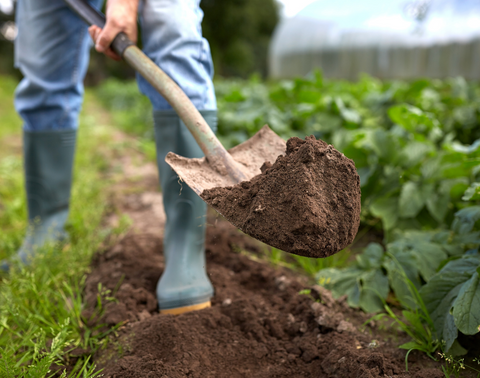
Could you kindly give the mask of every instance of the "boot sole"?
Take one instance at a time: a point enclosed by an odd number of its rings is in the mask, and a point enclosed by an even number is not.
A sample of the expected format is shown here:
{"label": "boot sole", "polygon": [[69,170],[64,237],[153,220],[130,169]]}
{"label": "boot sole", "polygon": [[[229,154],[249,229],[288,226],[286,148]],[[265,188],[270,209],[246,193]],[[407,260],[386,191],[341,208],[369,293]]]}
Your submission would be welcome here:
{"label": "boot sole", "polygon": [[175,308],[168,309],[164,309],[164,310],[160,309],[160,314],[165,314],[178,315],[189,312],[204,309],[210,307],[211,307],[211,303],[212,302],[209,301],[193,305]]}

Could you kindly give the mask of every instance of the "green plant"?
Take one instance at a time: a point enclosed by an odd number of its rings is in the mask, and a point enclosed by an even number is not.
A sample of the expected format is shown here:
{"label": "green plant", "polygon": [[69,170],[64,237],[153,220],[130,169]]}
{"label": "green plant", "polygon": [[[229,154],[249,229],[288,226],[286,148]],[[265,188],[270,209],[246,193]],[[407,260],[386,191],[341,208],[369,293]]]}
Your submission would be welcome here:
{"label": "green plant", "polygon": [[427,232],[406,232],[399,234],[398,239],[387,245],[386,252],[379,244],[371,244],[356,258],[356,262],[351,266],[343,269],[329,269],[321,271],[317,275],[319,282],[331,290],[336,297],[346,294],[348,303],[354,307],[359,307],[368,312],[382,311],[390,287],[403,307],[412,309],[421,308],[423,316],[421,323],[428,324],[433,331],[432,339],[445,340],[444,351],[449,352],[453,346],[457,354],[463,353],[460,345],[454,344],[460,330],[463,334],[472,335],[480,332],[480,307],[480,291],[479,286],[480,256],[478,249],[480,232],[472,230],[476,220],[480,219],[480,208],[475,206],[458,211],[451,231]]}
{"label": "green plant", "polygon": [[[480,370],[466,364],[464,358],[457,358],[451,355],[444,353],[439,353],[439,357],[445,361],[445,365],[442,365],[442,370],[446,378],[454,378],[452,377],[458,378],[462,376],[462,372],[468,369],[477,373],[477,378],[480,377]],[[478,359],[476,357],[473,361],[478,363]]]}
{"label": "green plant", "polygon": [[318,271],[316,278],[317,278],[320,284],[331,290],[333,295],[338,298],[343,295],[347,295],[347,303],[352,307],[359,307],[368,312],[374,312],[383,309],[383,302],[386,298],[389,292],[388,279],[382,270],[382,266],[384,262],[385,256],[382,246],[376,243],[371,243],[361,254],[356,256],[356,260],[354,264],[349,267],[343,268],[329,268]]}
{"label": "green plant", "polygon": [[275,265],[284,266],[293,269],[297,269],[314,278],[318,271],[326,268],[344,266],[350,255],[348,250],[345,250],[339,253],[329,257],[321,259],[311,258],[295,255],[290,255],[274,247],[267,249],[266,256],[269,262]]}
{"label": "green plant", "polygon": [[480,255],[466,255],[459,259],[448,262],[420,291],[428,310],[431,314],[438,335],[446,344],[444,350],[449,352],[458,336],[458,330],[467,335],[472,335],[480,332],[480,285],[479,281],[480,263]]}
{"label": "green plant", "polygon": [[391,256],[397,266],[398,274],[401,278],[408,289],[410,296],[400,299],[400,303],[404,309],[402,312],[402,318],[396,315],[390,306],[385,303],[384,305],[386,313],[377,314],[373,319],[380,319],[384,317],[388,317],[395,321],[399,328],[407,334],[412,340],[398,347],[408,350],[405,359],[407,372],[408,370],[408,355],[413,350],[418,350],[424,352],[433,359],[433,353],[440,347],[441,343],[435,336],[435,328],[429,312],[416,286],[407,276],[399,263]]}
{"label": "green plant", "polygon": [[298,292],[299,295],[304,295],[308,297],[313,301],[315,302],[319,302],[321,301],[316,299],[312,296],[311,291],[311,289],[304,289]]}
{"label": "green plant", "polygon": [[[93,352],[104,343],[106,334],[94,328],[89,328],[82,316],[83,305],[82,294],[86,274],[88,270],[92,254],[111,230],[101,230],[101,224],[106,202],[106,188],[110,182],[106,174],[111,144],[112,130],[99,123],[100,114],[93,112],[87,115],[84,111],[81,115],[75,166],[75,180],[72,191],[71,211],[67,227],[70,235],[69,243],[61,247],[54,245],[45,246],[37,255],[29,267],[13,265],[9,275],[2,274],[0,285],[0,375],[8,377],[19,376],[37,377],[66,376],[64,365],[68,362],[69,352],[78,347]],[[0,134],[0,244],[0,260],[13,255],[21,244],[27,222],[21,158],[21,122],[14,114],[12,103],[15,82],[0,76],[0,116],[2,123]],[[81,356],[69,376],[89,378],[100,376],[89,356]],[[86,105],[88,109],[93,102],[91,94],[87,92]]]}

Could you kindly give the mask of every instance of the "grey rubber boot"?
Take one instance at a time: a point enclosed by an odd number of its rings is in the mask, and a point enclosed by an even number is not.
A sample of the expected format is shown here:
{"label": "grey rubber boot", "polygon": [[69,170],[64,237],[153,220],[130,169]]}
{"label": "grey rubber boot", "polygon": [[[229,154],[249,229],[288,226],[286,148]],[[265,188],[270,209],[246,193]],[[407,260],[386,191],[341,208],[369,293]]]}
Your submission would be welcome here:
{"label": "grey rubber boot", "polygon": [[[65,240],[68,235],[64,229],[64,225],[68,217],[73,164],[76,136],[76,130],[55,130],[42,132],[24,132],[23,142],[24,165],[29,224],[24,241],[16,256],[22,263],[27,264],[37,249],[48,243],[53,243]],[[0,269],[5,271],[9,270],[9,265],[3,260]]]}
{"label": "grey rubber boot", "polygon": [[[165,210],[167,219],[165,228],[164,241],[165,270],[157,285],[157,295],[160,311],[164,313],[178,314],[211,306],[209,301],[213,295],[213,287],[206,273],[205,246],[206,218],[206,204],[184,183],[180,183],[178,176],[165,161],[166,154],[171,151],[185,157],[194,158],[202,157],[203,153],[186,127],[176,113],[172,111],[154,111],[155,135],[157,154],[157,160]],[[216,132],[217,115],[215,111],[200,111],[210,127]]]}

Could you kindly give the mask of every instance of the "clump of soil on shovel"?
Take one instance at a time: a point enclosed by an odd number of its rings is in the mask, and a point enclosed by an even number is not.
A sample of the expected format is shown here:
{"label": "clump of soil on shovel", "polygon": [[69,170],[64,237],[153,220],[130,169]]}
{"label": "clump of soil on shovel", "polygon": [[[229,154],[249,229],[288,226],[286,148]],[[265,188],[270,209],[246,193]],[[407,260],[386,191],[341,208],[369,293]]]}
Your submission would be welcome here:
{"label": "clump of soil on shovel", "polygon": [[201,197],[236,226],[253,237],[277,248],[299,255],[310,257],[327,257],[341,250],[352,243],[359,227],[361,204],[360,180],[353,162],[330,145],[311,136],[304,140],[295,137],[288,140],[286,154],[279,156],[274,164],[266,163],[262,168],[262,174],[256,176],[252,179],[230,187],[219,187],[202,191]]}

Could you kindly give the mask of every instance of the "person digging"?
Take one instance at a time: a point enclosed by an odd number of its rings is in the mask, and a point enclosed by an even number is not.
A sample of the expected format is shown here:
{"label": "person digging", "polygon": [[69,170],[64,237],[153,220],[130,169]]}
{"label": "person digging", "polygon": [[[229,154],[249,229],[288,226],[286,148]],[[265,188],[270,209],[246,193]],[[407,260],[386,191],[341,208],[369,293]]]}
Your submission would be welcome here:
{"label": "person digging", "polygon": [[[119,32],[123,32],[134,42],[137,38],[137,13],[140,21],[144,52],[180,86],[203,116],[212,130],[216,131],[217,115],[216,100],[212,81],[213,67],[209,45],[201,33],[202,12],[198,0],[107,0],[106,7],[107,22],[103,30],[96,26],[87,27],[67,6],[63,0],[18,0],[17,8],[18,35],[15,42],[15,65],[25,75],[15,92],[15,106],[23,121],[23,153],[29,224],[25,238],[16,256],[24,264],[28,264],[36,252],[47,245],[62,242],[68,239],[64,226],[68,216],[78,117],[83,99],[83,81],[87,70],[90,45],[89,33],[95,44],[95,49],[114,59],[120,59],[109,47],[113,39]],[[181,120],[162,96],[143,77],[137,76],[139,90],[152,102],[158,168],[167,220],[164,235],[165,270],[157,285],[157,294],[160,313],[177,314],[209,307],[214,288],[206,275],[205,248],[205,235],[206,205],[188,186],[179,184],[178,175],[165,163],[165,156],[171,151],[189,158],[203,157],[203,153]],[[98,10],[102,4],[102,0],[88,0]],[[4,260],[2,270],[9,270],[9,264]]]}

